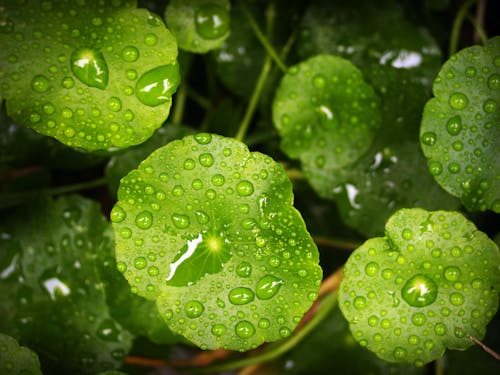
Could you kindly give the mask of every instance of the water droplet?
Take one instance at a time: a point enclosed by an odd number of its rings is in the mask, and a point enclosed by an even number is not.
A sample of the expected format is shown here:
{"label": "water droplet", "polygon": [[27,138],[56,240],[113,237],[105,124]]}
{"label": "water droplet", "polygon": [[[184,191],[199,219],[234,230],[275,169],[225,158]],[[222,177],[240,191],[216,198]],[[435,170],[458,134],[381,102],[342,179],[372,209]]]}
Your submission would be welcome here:
{"label": "water droplet", "polygon": [[440,162],[436,161],[430,161],[428,165],[429,171],[432,175],[436,176],[441,174],[442,172],[442,166]]}
{"label": "water droplet", "polygon": [[433,280],[426,276],[422,274],[417,274],[408,280],[401,292],[402,298],[410,305],[416,307],[421,307],[426,306],[431,304],[435,301],[438,292],[438,288],[436,284]]}
{"label": "water droplet", "polygon": [[238,336],[242,338],[250,338],[255,333],[255,329],[253,325],[249,322],[244,320],[239,322],[238,322],[235,327],[235,331]]}
{"label": "water droplet", "polygon": [[136,47],[132,46],[127,46],[123,48],[122,53],[122,57],[124,61],[129,62],[133,62],[137,60],[139,56],[139,51]]}
{"label": "water droplet", "polygon": [[361,296],[359,296],[355,298],[354,297],[353,304],[355,308],[360,310],[366,308],[367,304],[366,298]]}
{"label": "water droplet", "polygon": [[40,93],[45,92],[48,90],[49,86],[49,82],[47,78],[45,76],[41,75],[37,75],[35,76],[34,76],[31,82],[31,86],[33,90]]}
{"label": "water droplet", "polygon": [[[6,34],[12,32],[14,29],[14,23],[10,18],[6,17],[2,14],[1,18],[0,19],[0,33],[4,33]],[[2,13],[5,10],[1,9]]]}
{"label": "water droplet", "polygon": [[201,211],[196,211],[195,214],[197,220],[199,224],[204,224],[208,223],[209,219],[209,217],[205,212]]}
{"label": "water droplet", "polygon": [[320,74],[318,74],[313,77],[313,86],[319,89],[325,87],[326,83],[326,80],[324,76]]}
{"label": "water droplet", "polygon": [[222,37],[228,33],[230,26],[230,21],[229,12],[223,7],[217,4],[209,3],[205,3],[198,8],[195,15],[195,27],[197,32],[202,38],[210,40],[211,39],[217,39]]}
{"label": "water droplet", "polygon": [[191,170],[195,168],[195,161],[193,159],[189,158],[184,161],[184,165],[183,166],[185,170]]}
{"label": "water droplet", "polygon": [[124,220],[126,216],[126,214],[125,212],[120,206],[116,205],[112,208],[110,215],[110,220],[113,222],[118,223]]}
{"label": "water droplet", "polygon": [[171,96],[175,93],[180,82],[179,64],[171,64],[169,65],[164,65],[150,70],[144,73],[138,80],[136,84],[136,95],[139,101],[145,105],[153,107],[171,101]]}
{"label": "water droplet", "polygon": [[211,331],[214,336],[218,336],[219,337],[223,335],[226,331],[226,326],[221,324],[215,324],[214,326],[213,324]]}
{"label": "water droplet", "polygon": [[132,233],[131,229],[126,227],[120,230],[120,235],[123,239],[127,239],[131,237]]}
{"label": "water droplet", "polygon": [[208,133],[199,133],[194,135],[194,138],[199,144],[204,145],[211,143],[212,139],[212,135]]}
{"label": "water droplet", "polygon": [[153,46],[157,43],[158,37],[153,33],[149,33],[144,36],[144,40],[145,44],[149,46]]}
{"label": "water droplet", "polygon": [[147,229],[151,227],[153,221],[153,217],[151,212],[147,211],[143,211],[136,215],[135,222],[138,227],[142,229]]}
{"label": "water droplet", "polygon": [[258,298],[262,300],[266,300],[272,298],[278,291],[283,283],[281,279],[271,275],[266,275],[257,282],[256,289],[256,294]]}
{"label": "water droplet", "polygon": [[152,266],[148,268],[148,274],[151,276],[157,276],[159,274],[159,270],[158,267],[154,266]]}
{"label": "water droplet", "polygon": [[448,165],[448,171],[453,174],[455,174],[459,172],[461,168],[459,163],[453,162]]}
{"label": "water droplet", "polygon": [[402,231],[402,235],[403,239],[407,240],[411,240],[413,237],[413,233],[411,229],[410,229],[407,228]]}
{"label": "water droplet", "polygon": [[250,277],[252,271],[252,267],[251,264],[245,261],[243,261],[237,266],[236,270],[236,274],[241,277],[245,278]]}
{"label": "water droplet", "polygon": [[290,336],[291,332],[291,330],[287,327],[282,327],[279,329],[279,333],[282,338],[285,338]]}
{"label": "water droplet", "polygon": [[254,191],[254,187],[252,183],[250,181],[244,180],[242,181],[240,181],[237,185],[237,191],[240,196],[247,196],[251,195]]}
{"label": "water droplet", "polygon": [[265,329],[269,328],[270,324],[270,321],[266,318],[261,318],[258,323],[258,327],[262,329]]}
{"label": "water droplet", "polygon": [[426,144],[424,145],[432,146],[436,143],[437,137],[436,133],[432,132],[424,132],[426,133],[422,134],[421,139],[422,143]]}
{"label": "water droplet", "polygon": [[122,273],[123,273],[127,270],[127,266],[125,262],[121,261],[119,261],[116,266],[118,271]]}
{"label": "water droplet", "polygon": [[231,303],[235,305],[243,305],[248,303],[254,300],[254,294],[252,290],[248,288],[244,287],[238,287],[233,289],[229,292],[229,293],[228,297]]}
{"label": "water droplet", "polygon": [[110,111],[117,112],[121,110],[122,106],[121,100],[119,98],[115,97],[111,97],[108,101],[107,103],[107,107]]}
{"label": "water droplet", "polygon": [[221,186],[225,183],[225,179],[223,175],[219,174],[215,174],[217,175],[212,176],[212,183],[216,186]]}
{"label": "water droplet", "polygon": [[134,267],[139,270],[144,269],[147,265],[147,259],[141,256],[136,258],[135,257],[134,263]]}
{"label": "water droplet", "polygon": [[199,317],[203,312],[204,311],[204,307],[199,301],[193,300],[188,302],[187,302],[184,308],[187,316],[192,319]]}
{"label": "water droplet", "polygon": [[176,228],[182,229],[186,228],[190,225],[190,221],[188,216],[180,214],[173,214],[171,217],[171,219]]}
{"label": "water droplet", "polygon": [[393,352],[393,355],[395,359],[400,360],[406,358],[407,354],[407,350],[401,347],[396,347]]}
{"label": "water droplet", "polygon": [[97,330],[97,336],[103,340],[108,341],[112,341],[117,342],[119,338],[119,335],[120,331],[118,327],[114,321],[110,319],[104,319],[98,327]]}
{"label": "water droplet", "polygon": [[488,99],[484,101],[483,106],[483,110],[488,113],[492,113],[496,111],[497,105],[496,101],[492,99]]}
{"label": "water droplet", "polygon": [[459,306],[463,304],[465,300],[463,295],[459,293],[452,293],[449,298],[450,303],[456,306]]}
{"label": "water droplet", "polygon": [[452,108],[457,110],[461,110],[467,107],[469,101],[467,96],[462,93],[456,93],[452,94],[449,99],[449,103]]}
{"label": "water droplet", "polygon": [[417,326],[422,326],[425,324],[426,320],[426,316],[422,313],[415,313],[414,315],[413,313],[412,320],[413,324]]}
{"label": "water droplet", "polygon": [[74,51],[71,56],[71,69],[73,73],[80,81],[88,86],[98,88],[103,90],[106,88],[108,81],[108,66],[101,52],[87,48],[81,48]]}
{"label": "water droplet", "polygon": [[500,74],[495,74],[497,73],[493,74],[488,78],[488,87],[493,90],[495,90],[500,89]]}
{"label": "water droplet", "polygon": [[365,267],[365,273],[369,276],[374,276],[378,273],[380,268],[377,262],[369,262]]}
{"label": "water droplet", "polygon": [[214,158],[212,154],[208,153],[204,153],[199,156],[199,161],[202,166],[206,167],[210,167],[214,162]]}
{"label": "water droplet", "polygon": [[441,323],[437,323],[434,327],[434,330],[437,335],[442,336],[446,334],[447,332],[447,328],[445,324]]}

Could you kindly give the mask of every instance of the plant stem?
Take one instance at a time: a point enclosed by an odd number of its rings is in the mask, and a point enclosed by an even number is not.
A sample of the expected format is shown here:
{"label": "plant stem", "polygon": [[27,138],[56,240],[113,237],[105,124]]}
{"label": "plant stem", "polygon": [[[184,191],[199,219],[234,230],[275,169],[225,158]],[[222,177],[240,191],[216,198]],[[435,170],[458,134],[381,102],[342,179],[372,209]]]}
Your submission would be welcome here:
{"label": "plant stem", "polygon": [[485,351],[497,360],[500,360],[500,354],[496,352],[492,349],[476,338],[470,335],[468,335],[468,338],[476,344],[480,346]]}
{"label": "plant stem", "polygon": [[176,98],[175,105],[172,118],[172,123],[175,125],[179,125],[182,123],[187,95],[187,90],[186,86],[187,85],[181,84],[178,91],[177,92]]}
{"label": "plant stem", "polygon": [[484,44],[488,41],[488,37],[482,23],[473,17],[469,15],[468,14],[468,19],[474,27],[476,36],[480,39],[481,43]]}
{"label": "plant stem", "polygon": [[283,73],[286,73],[287,69],[286,66],[277,53],[274,48],[271,44],[268,39],[261,30],[259,26],[253,17],[244,4],[244,1],[240,1],[241,7],[250,25],[256,36],[260,42],[266,50],[268,54],[274,61]]}
{"label": "plant stem", "polygon": [[287,175],[290,180],[304,180],[305,178],[305,177],[302,171],[299,169],[291,168],[293,169],[286,169],[286,171]]}
{"label": "plant stem", "polygon": [[321,245],[329,247],[352,251],[361,245],[361,243],[354,241],[345,240],[328,237],[320,236],[313,236],[313,240],[317,245]]}
{"label": "plant stem", "polygon": [[443,356],[435,361],[435,370],[434,375],[443,375],[445,374],[444,365],[444,361]]}
{"label": "plant stem", "polygon": [[454,20],[453,24],[450,38],[449,51],[449,57],[456,52],[458,47],[460,32],[463,22],[466,16],[469,9],[477,0],[468,0],[461,6]]}
{"label": "plant stem", "polygon": [[212,104],[211,104],[210,100],[209,100],[193,89],[189,87],[186,88],[187,94],[192,99],[201,107],[205,110],[209,110],[210,109]]}
{"label": "plant stem", "polygon": [[313,318],[301,329],[288,339],[280,342],[276,345],[271,346],[266,350],[254,356],[235,360],[217,365],[206,367],[198,371],[198,370],[192,371],[196,373],[215,373],[225,371],[229,371],[259,363],[266,362],[277,358],[296,346],[301,341],[323,321],[337,304],[337,292],[327,295],[320,303]]}

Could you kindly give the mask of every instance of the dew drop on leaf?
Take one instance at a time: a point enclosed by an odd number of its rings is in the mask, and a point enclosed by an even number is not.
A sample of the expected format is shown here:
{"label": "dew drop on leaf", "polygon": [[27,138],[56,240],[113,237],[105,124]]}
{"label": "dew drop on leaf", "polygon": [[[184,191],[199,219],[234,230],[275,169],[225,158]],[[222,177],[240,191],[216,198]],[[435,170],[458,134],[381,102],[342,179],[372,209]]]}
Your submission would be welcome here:
{"label": "dew drop on leaf", "polygon": [[266,300],[272,298],[278,291],[283,283],[281,279],[271,275],[266,275],[260,279],[257,283],[256,288],[256,294],[258,298],[262,300]]}
{"label": "dew drop on leaf", "polygon": [[242,338],[249,338],[254,335],[255,331],[255,327],[249,322],[244,320],[245,321],[241,321],[236,324],[235,331],[238,336]]}
{"label": "dew drop on leaf", "polygon": [[127,62],[133,62],[137,60],[139,56],[139,51],[136,47],[132,46],[127,46],[122,49],[121,55],[123,60]]}
{"label": "dew drop on leaf", "polygon": [[42,93],[47,91],[49,87],[49,80],[43,75],[37,75],[33,77],[31,84],[32,89],[36,92]]}
{"label": "dew drop on leaf", "polygon": [[202,166],[207,167],[211,167],[214,162],[214,158],[212,154],[208,153],[204,153],[199,156],[199,161]]}
{"label": "dew drop on leaf", "polygon": [[232,289],[229,293],[228,297],[230,302],[235,305],[243,305],[248,303],[254,300],[254,293],[251,289],[244,287],[239,287]]}
{"label": "dew drop on leaf", "polygon": [[449,101],[449,103],[452,108],[457,110],[461,110],[467,107],[467,106],[469,102],[468,97],[462,93],[454,93],[450,96]]}
{"label": "dew drop on leaf", "polygon": [[422,274],[417,274],[408,280],[405,285],[401,291],[402,298],[410,305],[416,307],[423,307],[429,305],[435,301],[438,293],[438,288],[436,284],[433,280],[426,276]]}
{"label": "dew drop on leaf", "polygon": [[229,31],[230,21],[229,12],[223,7],[219,5],[210,3],[207,3],[200,6],[197,10],[195,16],[195,28],[197,33],[204,39],[217,39],[222,37]]}
{"label": "dew drop on leaf", "polygon": [[214,324],[212,327],[211,331],[213,335],[219,337],[225,334],[226,330],[226,326],[222,324]]}
{"label": "dew drop on leaf", "polygon": [[102,321],[97,329],[97,336],[102,339],[106,341],[111,341],[118,342],[119,338],[119,333],[120,331],[116,324],[113,320],[109,319],[106,319]]}
{"label": "dew drop on leaf", "polygon": [[241,262],[236,268],[236,274],[241,277],[246,278],[247,278],[251,276],[252,268],[251,264],[245,261],[243,262]]}
{"label": "dew drop on leaf", "polygon": [[244,180],[245,181],[240,181],[237,186],[237,191],[240,196],[248,196],[252,194],[254,190],[254,186],[253,185],[250,181]]}
{"label": "dew drop on leaf", "polygon": [[492,90],[496,90],[500,89],[500,74],[495,74],[497,73],[493,74],[488,78],[488,87]]}
{"label": "dew drop on leaf", "polygon": [[135,258],[134,263],[135,268],[139,270],[143,269],[145,268],[147,264],[147,260],[143,257],[142,256],[140,257]]}
{"label": "dew drop on leaf", "polygon": [[167,102],[171,101],[171,97],[176,91],[180,81],[179,64],[171,64],[169,65],[164,65],[150,70],[144,73],[138,80],[136,84],[136,96],[140,102],[148,106],[154,107]]}
{"label": "dew drop on leaf", "polygon": [[193,319],[198,317],[203,313],[204,309],[204,308],[203,304],[198,301],[194,300],[186,303],[185,308],[184,306],[185,312],[188,317]]}
{"label": "dew drop on leaf", "polygon": [[71,56],[71,69],[73,73],[81,82],[90,87],[95,87],[104,90],[107,85],[109,76],[108,67],[104,57],[101,52],[88,48],[81,48],[74,51]]}
{"label": "dew drop on leaf", "polygon": [[136,225],[141,229],[147,229],[151,227],[153,220],[153,216],[151,212],[147,211],[143,211],[136,215],[135,221]]}
{"label": "dew drop on leaf", "polygon": [[173,223],[175,226],[176,227],[180,229],[183,229],[188,227],[190,223],[189,217],[185,215],[179,214],[173,214],[171,217],[171,219]]}

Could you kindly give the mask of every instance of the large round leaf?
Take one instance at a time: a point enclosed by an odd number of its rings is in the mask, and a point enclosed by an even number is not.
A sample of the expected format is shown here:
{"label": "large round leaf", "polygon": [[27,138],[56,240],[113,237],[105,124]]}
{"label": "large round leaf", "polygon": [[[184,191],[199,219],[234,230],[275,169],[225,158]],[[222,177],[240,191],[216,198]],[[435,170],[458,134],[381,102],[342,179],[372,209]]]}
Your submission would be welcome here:
{"label": "large round leaf", "polygon": [[492,210],[500,214],[500,46],[500,37],[495,37],[487,42],[484,47],[475,46],[464,49],[451,57],[443,66],[434,83],[433,90],[435,97],[429,100],[424,109],[421,130],[421,142],[424,153],[428,159],[429,169],[439,184],[450,193],[460,198],[466,207],[471,210]]}
{"label": "large round leaf", "polygon": [[107,306],[101,278],[97,269],[99,264],[98,255],[113,252],[105,235],[108,224],[100,211],[99,204],[76,196],[55,199],[42,199],[23,206],[11,214],[4,214],[0,223],[0,298],[0,331],[8,333],[37,352],[43,369],[49,373],[93,373],[119,367],[131,345],[132,335],[111,317]]}
{"label": "large round leaf", "polygon": [[345,273],[340,290],[339,300],[342,311],[349,322],[354,338],[383,359],[393,362],[410,362],[421,365],[442,356],[446,348],[455,349],[464,349],[474,344],[469,335],[481,339],[485,334],[486,326],[497,310],[500,285],[500,254],[497,245],[458,212],[428,211],[421,209],[402,209],[394,214],[386,223],[386,236],[369,239],[351,255],[345,266]]}
{"label": "large round leaf", "polygon": [[282,138],[281,148],[290,157],[300,159],[310,182],[317,191],[324,192],[332,190],[334,186],[330,177],[334,171],[346,166],[359,158],[370,146],[380,122],[380,114],[378,108],[378,100],[372,88],[363,79],[361,72],[350,62],[342,58],[330,55],[317,55],[290,68],[278,87],[273,104],[273,121]]}
{"label": "large round leaf", "polygon": [[8,113],[17,123],[30,127],[43,134],[51,136],[68,145],[89,150],[96,150],[130,146],[145,141],[167,118],[171,104],[171,98],[179,82],[176,42],[159,17],[143,9],[134,9],[135,1],[121,0],[109,2],[102,0],[93,0],[86,2],[62,1],[56,3],[31,0],[22,2],[0,1],[1,17],[9,27],[2,27],[0,35],[2,70],[0,76],[2,95],[6,100]]}
{"label": "large round leaf", "polygon": [[0,333],[0,372],[6,374],[42,375],[42,374],[38,357],[35,353],[28,348],[19,345],[15,339],[7,335]]}
{"label": "large round leaf", "polygon": [[245,145],[233,139],[202,133],[172,142],[156,151],[135,170],[122,179],[118,193],[118,201],[111,213],[115,231],[117,264],[136,293],[157,302],[158,309],[174,332],[181,334],[202,348],[223,348],[245,351],[266,342],[288,337],[316,297],[322,273],[318,263],[318,252],[299,213],[292,206],[293,196],[290,182],[281,166],[265,155],[249,151]]}
{"label": "large round leaf", "polygon": [[230,34],[230,9],[231,5],[229,0],[172,0],[168,5],[165,12],[165,19],[168,26],[176,38],[180,49],[196,53],[204,53],[208,51],[219,47]]}

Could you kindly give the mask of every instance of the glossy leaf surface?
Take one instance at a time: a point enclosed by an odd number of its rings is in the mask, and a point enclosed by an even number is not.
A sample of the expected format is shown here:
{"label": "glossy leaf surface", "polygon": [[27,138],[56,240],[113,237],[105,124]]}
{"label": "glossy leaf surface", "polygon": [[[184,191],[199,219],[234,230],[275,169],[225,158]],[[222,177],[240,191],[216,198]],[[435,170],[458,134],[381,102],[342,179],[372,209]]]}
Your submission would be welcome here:
{"label": "glossy leaf surface", "polygon": [[118,202],[110,213],[115,232],[117,264],[131,285],[133,291],[151,300],[156,300],[159,311],[172,330],[205,349],[223,348],[243,351],[254,348],[266,341],[273,341],[289,336],[305,312],[316,298],[321,278],[317,249],[306,229],[300,214],[292,207],[293,197],[290,182],[281,166],[265,155],[248,151],[245,145],[233,139],[205,133],[200,133],[170,143],[156,151],[122,180],[118,193]]}
{"label": "glossy leaf surface", "polygon": [[452,56],[443,66],[433,85],[434,97],[427,102],[423,114],[420,139],[423,151],[428,159],[429,169],[439,184],[450,193],[458,197],[469,210],[491,210],[500,213],[500,126],[500,36],[489,40],[484,47],[477,46],[469,47]]}
{"label": "glossy leaf surface", "polygon": [[228,0],[172,0],[168,5],[165,12],[165,16],[166,24],[176,38],[180,49],[196,53],[204,53],[210,50],[218,48],[230,34],[230,11],[231,5]]}
{"label": "glossy leaf surface", "polygon": [[134,9],[135,1],[113,1],[93,0],[86,3],[67,1],[57,3],[33,1],[15,3],[7,1],[1,1],[2,19],[7,19],[12,27],[0,33],[0,59],[4,62],[0,82],[8,113],[17,123],[32,128],[38,132],[55,138],[67,145],[88,150],[98,150],[126,147],[143,142],[162,124],[168,115],[171,104],[171,97],[180,81],[177,62],[177,47],[175,39],[164,26],[161,18],[143,9]]}
{"label": "glossy leaf surface", "polygon": [[500,254],[497,245],[459,213],[442,211],[428,211],[421,209],[402,209],[395,213],[386,223],[386,236],[369,239],[351,255],[345,266],[345,275],[340,287],[339,306],[349,322],[351,331],[356,340],[383,359],[392,362],[411,362],[417,365],[422,365],[442,356],[446,348],[453,349],[464,349],[472,345],[469,335],[480,339],[484,336],[488,322],[492,319],[498,307]]}
{"label": "glossy leaf surface", "polygon": [[0,310],[2,316],[0,330],[17,338],[39,354],[43,370],[49,372],[57,370],[69,373],[91,373],[119,367],[131,344],[131,334],[126,331],[110,316],[100,275],[97,270],[99,253],[112,251],[104,237],[104,232],[108,225],[97,204],[89,200],[73,196],[54,200],[46,199],[21,207],[13,214],[3,216],[0,226],[1,237],[0,256],[1,271],[0,286],[1,295]]}

